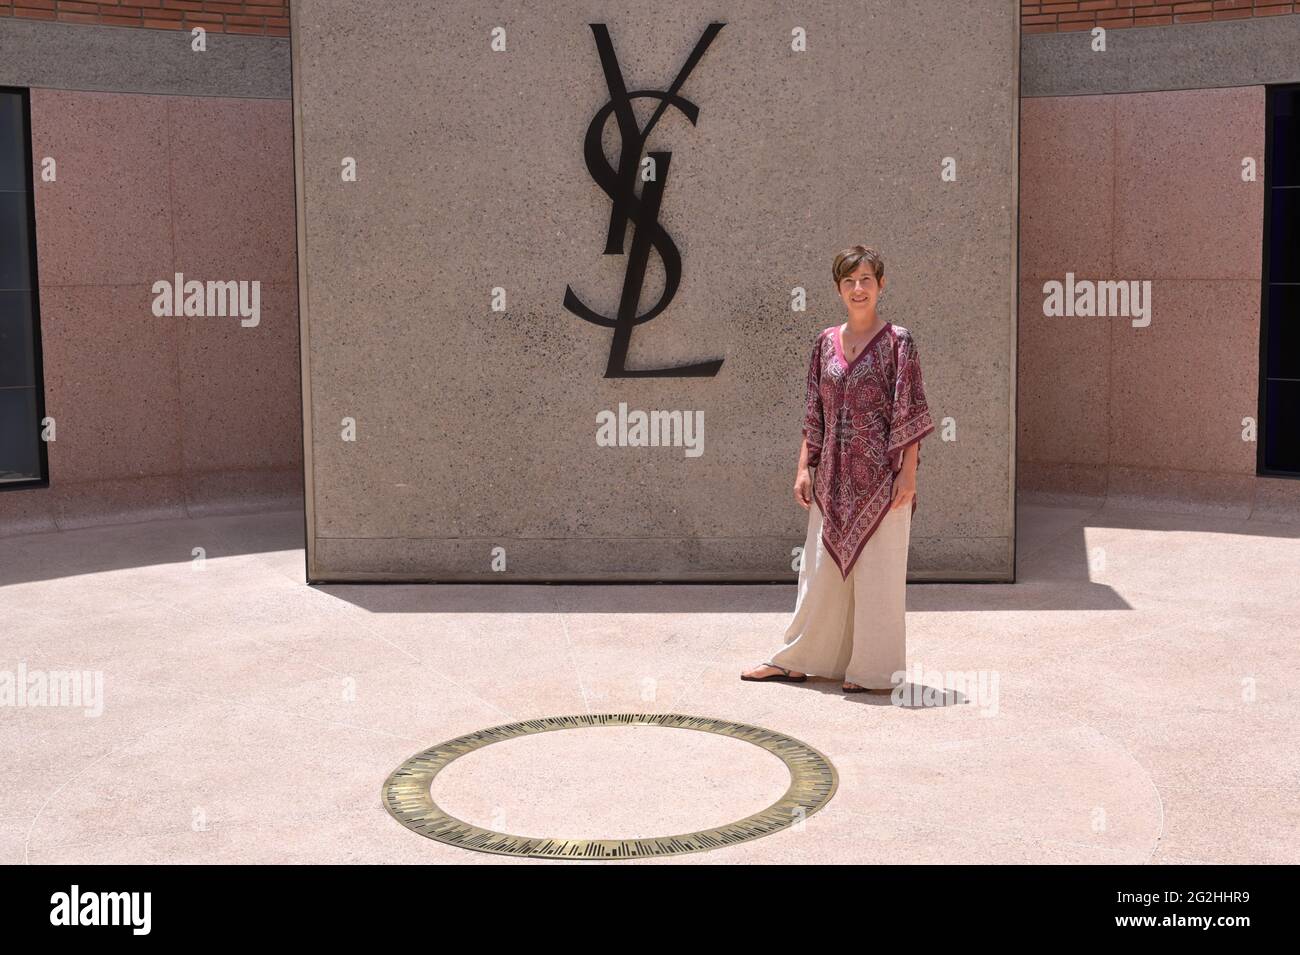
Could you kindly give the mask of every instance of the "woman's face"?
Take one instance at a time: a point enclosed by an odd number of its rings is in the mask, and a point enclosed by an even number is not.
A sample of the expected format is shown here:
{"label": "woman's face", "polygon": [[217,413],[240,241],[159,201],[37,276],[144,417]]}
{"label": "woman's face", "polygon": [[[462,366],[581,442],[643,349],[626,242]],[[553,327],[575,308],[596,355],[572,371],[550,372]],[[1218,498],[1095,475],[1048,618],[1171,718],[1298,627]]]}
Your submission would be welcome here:
{"label": "woman's face", "polygon": [[871,264],[862,264],[850,275],[846,275],[840,279],[838,291],[849,313],[858,316],[869,316],[873,313],[880,293],[883,289],[887,278],[883,278],[878,284]]}

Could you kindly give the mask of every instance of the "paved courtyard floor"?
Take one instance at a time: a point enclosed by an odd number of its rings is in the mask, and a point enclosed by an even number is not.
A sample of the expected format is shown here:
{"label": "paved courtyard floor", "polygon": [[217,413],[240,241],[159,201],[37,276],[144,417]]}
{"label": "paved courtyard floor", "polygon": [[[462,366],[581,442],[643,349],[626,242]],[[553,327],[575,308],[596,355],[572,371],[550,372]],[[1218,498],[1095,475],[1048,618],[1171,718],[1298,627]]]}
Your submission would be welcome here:
{"label": "paved courtyard floor", "polygon": [[[801,685],[740,682],[740,671],[776,650],[794,604],[795,586],[305,586],[300,513],[212,518],[95,528],[0,540],[0,675],[12,688],[35,673],[85,670],[102,677],[102,712],[11,698],[0,712],[0,863],[508,863],[516,860],[443,845],[404,829],[382,808],[380,786],[402,760],[431,745],[484,727],[538,717],[610,712],[669,712],[716,717],[775,729],[819,749],[836,765],[840,787],[828,805],[798,826],[731,847],[654,861],[690,863],[1298,863],[1300,850],[1300,525],[1128,510],[1021,506],[1017,585],[910,585],[907,647],[917,683],[941,688],[957,673],[984,679],[935,694],[944,705],[893,705],[888,696],[842,695],[837,681],[813,680]],[[595,727],[512,739],[461,757],[438,777],[433,792],[445,811],[484,828],[529,835],[594,839],[665,835],[714,827],[759,811],[782,796],[790,777],[780,759],[744,741],[682,729]]]}

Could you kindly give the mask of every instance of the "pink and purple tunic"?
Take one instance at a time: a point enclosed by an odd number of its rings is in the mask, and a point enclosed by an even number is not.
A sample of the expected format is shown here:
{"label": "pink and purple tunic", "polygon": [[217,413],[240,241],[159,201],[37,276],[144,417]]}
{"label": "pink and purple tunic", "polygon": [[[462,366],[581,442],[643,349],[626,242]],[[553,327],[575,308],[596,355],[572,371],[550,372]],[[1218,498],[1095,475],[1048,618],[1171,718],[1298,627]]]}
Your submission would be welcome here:
{"label": "pink and purple tunic", "polygon": [[802,430],[808,444],[808,465],[816,469],[812,495],[823,516],[822,541],[846,579],[860,552],[890,508],[894,479],[902,467],[904,450],[935,430],[926,402],[915,342],[907,328],[887,323],[851,362],[844,357],[838,325],[822,330],[815,343],[807,376],[807,398]]}

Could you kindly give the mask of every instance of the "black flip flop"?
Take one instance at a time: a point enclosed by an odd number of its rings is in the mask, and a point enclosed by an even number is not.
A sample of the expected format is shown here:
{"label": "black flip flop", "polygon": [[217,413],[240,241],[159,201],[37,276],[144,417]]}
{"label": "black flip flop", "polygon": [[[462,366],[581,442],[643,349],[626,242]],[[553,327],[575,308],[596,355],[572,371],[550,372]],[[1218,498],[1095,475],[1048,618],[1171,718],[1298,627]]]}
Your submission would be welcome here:
{"label": "black flip flop", "polygon": [[807,673],[796,677],[790,675],[792,671],[788,668],[782,667],[778,665],[769,663],[765,663],[761,665],[776,667],[775,668],[784,672],[780,674],[774,674],[763,677],[753,677],[742,674],[741,678],[743,681],[766,682],[786,682],[799,683],[804,682],[807,678]]}

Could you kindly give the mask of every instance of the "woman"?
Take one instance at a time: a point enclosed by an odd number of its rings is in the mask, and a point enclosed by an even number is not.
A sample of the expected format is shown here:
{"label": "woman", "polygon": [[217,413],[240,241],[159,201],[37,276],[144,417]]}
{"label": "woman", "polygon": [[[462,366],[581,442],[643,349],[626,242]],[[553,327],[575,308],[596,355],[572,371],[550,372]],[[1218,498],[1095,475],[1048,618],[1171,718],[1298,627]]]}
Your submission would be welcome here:
{"label": "woman", "polygon": [[797,503],[810,511],[794,614],[784,636],[784,647],[767,662],[742,673],[742,680],[803,682],[809,673],[841,680],[844,692],[891,691],[895,674],[905,671],[905,587],[911,516],[916,507],[916,477],[920,440],[934,430],[924,393],[916,346],[908,330],[878,318],[877,304],[885,288],[884,261],[876,250],[859,245],[838,253],[832,267],[834,282],[848,314],[847,323],[821,331],[815,343],[808,372],[802,443],[794,490]]}

